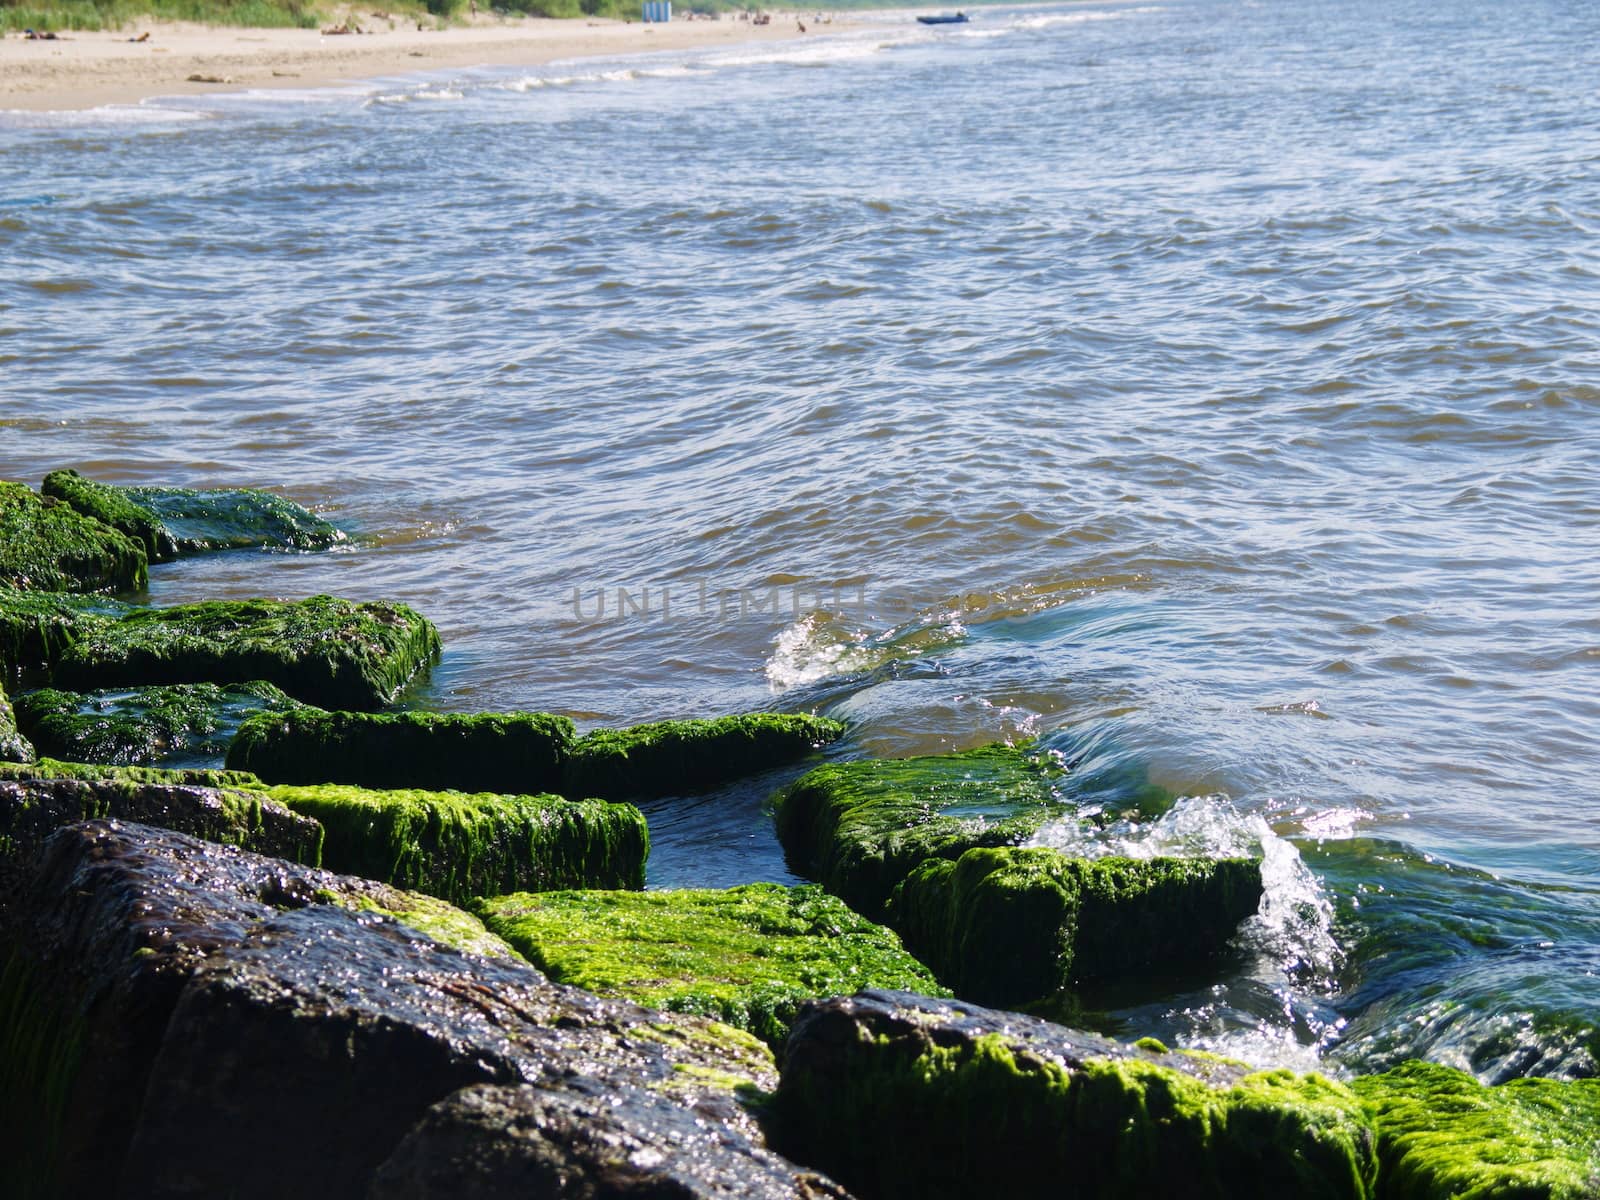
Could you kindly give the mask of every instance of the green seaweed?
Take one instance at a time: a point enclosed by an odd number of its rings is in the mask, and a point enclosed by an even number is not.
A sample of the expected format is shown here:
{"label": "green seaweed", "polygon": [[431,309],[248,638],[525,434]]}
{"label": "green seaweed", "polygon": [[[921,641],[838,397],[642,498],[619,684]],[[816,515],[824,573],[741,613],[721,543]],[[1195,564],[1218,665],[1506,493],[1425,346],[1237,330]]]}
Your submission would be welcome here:
{"label": "green seaweed", "polygon": [[35,749],[21,733],[16,723],[14,711],[5,691],[3,679],[0,679],[0,762],[13,762],[26,763],[34,761],[36,756]]}
{"label": "green seaweed", "polygon": [[266,794],[324,826],[324,865],[332,870],[386,882],[461,904],[477,897],[575,887],[642,887],[649,835],[642,815],[632,806],[601,801],[570,801],[554,795],[469,794],[415,790],[375,791],[340,785],[306,786],[279,785]]}
{"label": "green seaweed", "polygon": [[227,753],[227,765],[255,773],[276,783],[343,783],[372,788],[405,787],[519,794],[559,791],[562,764],[575,736],[569,718],[540,713],[484,714],[383,713],[373,714],[302,710],[261,714],[243,723]]}
{"label": "green seaweed", "polygon": [[0,481],[0,589],[77,593],[142,591],[147,586],[147,560],[143,547],[137,542],[51,498],[41,498],[24,485]]}
{"label": "green seaweed", "polygon": [[222,759],[240,722],[259,712],[280,712],[301,706],[271,683],[253,682],[241,684],[183,684],[86,693],[42,689],[17,698],[17,721],[39,752],[60,760],[123,765],[198,764]]}
{"label": "green seaweed", "polygon": [[86,1040],[86,1024],[81,1013],[63,1003],[56,989],[45,985],[44,973],[23,954],[0,945],[0,1076],[0,1163],[4,1163],[5,1194],[23,1200],[53,1195],[62,1152],[63,1131]]}
{"label": "green seaweed", "polygon": [[167,562],[177,557],[178,546],[158,516],[149,508],[130,499],[126,489],[87,479],[71,468],[52,472],[45,477],[41,486],[41,494],[59,500],[83,515],[109,526],[142,545],[150,563]]}
{"label": "green seaweed", "polygon": [[180,554],[233,549],[257,548],[305,551],[323,550],[346,541],[348,536],[337,527],[290,500],[259,489],[220,489],[200,490],[181,488],[130,487],[125,490],[130,501],[154,513],[172,538]]}
{"label": "green seaweed", "polygon": [[1348,1088],[1321,1077],[1269,1071],[1213,1082],[1177,1069],[1148,1052],[1129,1048],[1125,1056],[1071,1063],[992,1034],[969,1039],[889,1038],[861,1042],[842,1051],[848,1077],[810,1071],[791,1045],[775,1104],[777,1149],[827,1172],[859,1194],[886,1200],[1055,1194],[1070,1180],[1069,1194],[1132,1200],[1171,1195],[1224,1200],[1363,1200],[1371,1196],[1376,1171],[1372,1133],[1359,1102]]}
{"label": "green seaweed", "polygon": [[955,859],[972,848],[1014,845],[1029,838],[1045,820],[1064,811],[1056,789],[1062,770],[1048,757],[1023,746],[995,745],[956,754],[827,764],[803,776],[780,795],[775,813],[779,838],[796,870],[819,881],[867,917],[880,917],[893,890],[913,868],[928,858]]}
{"label": "green seaweed", "polygon": [[502,896],[473,906],[486,925],[552,978],[606,996],[623,997],[651,1007],[705,1015],[750,1032],[774,1047],[781,1045],[800,1003],[810,998],[851,994],[868,986],[946,995],[928,970],[905,952],[895,934],[862,918],[818,887],[761,883],[720,890],[568,891]]}
{"label": "green seaweed", "polygon": [[910,872],[888,904],[888,921],[910,948],[962,997],[984,1004],[1013,1005],[1043,999],[1075,983],[1192,966],[1215,956],[1258,906],[1263,892],[1258,862],[1250,859],[1158,858],[1072,858],[1052,849],[1006,847],[971,849],[957,860],[929,859]]}
{"label": "green seaweed", "polygon": [[479,918],[436,897],[417,892],[393,888],[384,888],[377,891],[353,893],[328,890],[317,893],[317,899],[359,912],[376,912],[393,918],[436,942],[463,952],[489,958],[524,961],[515,949],[503,939],[488,930]]}
{"label": "green seaweed", "polygon": [[805,714],[756,713],[699,720],[668,720],[618,729],[594,730],[577,741],[565,763],[561,791],[568,795],[620,799],[646,798],[702,791],[802,758],[843,735],[846,726],[837,721]]}
{"label": "green seaweed", "polygon": [[0,587],[0,674],[14,681],[26,673],[47,671],[76,640],[88,632],[105,627],[114,619],[133,611],[129,606],[106,597],[56,593],[14,591]]}
{"label": "green seaweed", "polygon": [[45,757],[28,764],[0,763],[0,781],[17,781],[67,779],[88,782],[149,783],[252,790],[264,790],[264,786],[258,778],[248,772],[199,768],[166,769],[153,767],[65,762]]}
{"label": "green seaweed", "polygon": [[298,700],[328,708],[373,709],[392,701],[417,672],[436,659],[441,648],[435,627],[407,606],[391,602],[358,603],[323,595],[296,602],[272,600],[215,601],[132,612],[112,622],[85,628],[60,656],[52,680],[57,687],[76,690],[158,684],[271,682]]}
{"label": "green seaweed", "polygon": [[1567,1082],[1543,1078],[1525,1078],[1490,1087],[1457,1069],[1413,1060],[1387,1072],[1356,1079],[1351,1086],[1370,1111],[1379,1133],[1381,1200],[1589,1200],[1600,1195],[1600,1078]]}

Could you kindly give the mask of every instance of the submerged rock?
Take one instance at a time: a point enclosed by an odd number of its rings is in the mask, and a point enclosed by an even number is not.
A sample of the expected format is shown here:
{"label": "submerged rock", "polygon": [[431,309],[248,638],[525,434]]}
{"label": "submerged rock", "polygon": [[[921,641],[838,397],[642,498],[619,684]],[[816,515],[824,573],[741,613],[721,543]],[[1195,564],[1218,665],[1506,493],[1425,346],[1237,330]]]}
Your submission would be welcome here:
{"label": "submerged rock", "polygon": [[570,801],[555,795],[470,794],[409,789],[381,791],[338,785],[300,786],[280,785],[265,793],[294,811],[318,821],[325,829],[324,862],[331,869],[384,881],[460,903],[478,897],[576,887],[642,887],[649,840],[644,816],[631,805],[592,800]]}
{"label": "submerged rock", "polygon": [[392,701],[417,673],[436,659],[441,645],[433,625],[405,605],[391,602],[358,603],[326,595],[299,601],[256,600],[217,601],[134,611],[115,620],[82,625],[57,657],[52,680],[57,687],[79,690],[159,684],[271,682],[296,699],[328,708],[373,709]]}
{"label": "submerged rock", "polygon": [[8,589],[71,593],[140,591],[147,585],[147,560],[142,546],[109,526],[83,516],[51,498],[41,498],[21,483],[0,482],[0,590]]}
{"label": "submerged rock", "polygon": [[576,735],[570,718],[541,713],[478,714],[390,713],[377,714],[302,710],[264,714],[243,723],[227,753],[228,766],[251,771],[272,782],[294,784],[342,783],[371,788],[402,787],[519,794],[560,791],[561,769]]}
{"label": "submerged rock", "polygon": [[569,891],[501,896],[472,906],[488,926],[553,978],[607,996],[618,996],[663,1009],[708,1015],[751,1032],[774,1046],[780,1045],[801,1001],[878,987],[946,995],[928,969],[907,954],[893,932],[865,920],[817,886],[790,887],[763,882],[723,890]]}
{"label": "submerged rock", "polygon": [[23,736],[16,725],[14,713],[5,691],[3,681],[0,679],[0,762],[32,763],[35,758],[35,749]]}
{"label": "submerged rock", "polygon": [[109,822],[72,826],[49,840],[3,913],[0,1027],[16,1052],[0,1057],[0,1142],[9,1181],[35,1194],[278,1197],[295,1194],[363,1196],[373,1174],[435,1105],[472,1084],[534,1084],[557,1091],[577,1078],[615,1098],[618,1110],[647,1112],[654,1096],[760,1143],[760,1132],[738,1098],[774,1084],[770,1054],[749,1035],[697,1018],[658,1013],[551,983],[531,967],[452,950],[364,907],[397,908],[414,903],[388,889],[146,827]]}
{"label": "submerged rock", "polygon": [[460,1090],[433,1107],[377,1172],[369,1200],[489,1200],[504,1197],[545,1197],[587,1200],[657,1197],[681,1200],[843,1200],[849,1195],[830,1180],[777,1157],[741,1128],[706,1117],[698,1109],[638,1088],[622,1091],[582,1078],[565,1082],[559,1090],[527,1085],[506,1086],[480,1085]]}
{"label": "submerged rock", "polygon": [[143,823],[313,866],[320,862],[323,831],[319,824],[254,791],[195,784],[54,778],[0,781],[0,854],[16,856],[29,854],[59,827],[93,819],[112,818]]}
{"label": "submerged rock", "polygon": [[888,908],[888,920],[914,952],[962,997],[986,1004],[1013,1005],[1042,999],[1076,982],[1192,966],[1215,956],[1260,904],[1263,889],[1259,863],[1252,859],[1151,858],[1072,859],[1051,848],[1005,848],[969,850],[955,862],[930,858],[910,873],[897,890]]}
{"label": "submerged rock", "polygon": [[566,760],[561,790],[566,794],[617,799],[645,798],[703,791],[802,758],[842,736],[846,727],[839,721],[803,714],[756,713],[702,720],[661,721],[619,729],[594,730],[577,741]]}
{"label": "submerged rock", "polygon": [[1487,1088],[1460,1070],[1415,1060],[1382,1074],[1355,1079],[1351,1087],[1367,1106],[1378,1129],[1382,1196],[1387,1200],[1448,1200],[1459,1197],[1513,1197],[1546,1200],[1591,1200],[1600,1195],[1600,1079],[1564,1081],[1526,1078]]}
{"label": "submerged rock", "polygon": [[221,489],[203,490],[157,487],[119,487],[86,479],[73,470],[59,470],[45,477],[41,490],[142,543],[151,562],[165,562],[186,553],[245,548],[322,550],[347,540],[345,533],[301,506],[272,493],[253,489]]}
{"label": "submerged rock", "polygon": [[780,795],[775,815],[780,840],[792,863],[868,917],[880,917],[893,890],[915,866],[931,858],[956,859],[971,848],[1015,845],[1033,834],[1045,820],[1063,811],[1057,787],[1063,773],[1048,757],[1019,746],[995,745],[962,753],[895,760],[868,760],[828,764],[809,772]]}
{"label": "submerged rock", "polygon": [[803,1007],[786,1049],[772,1129],[776,1149],[827,1172],[868,1200],[941,1200],[1065,1194],[1087,1197],[1192,1197],[1219,1200],[1361,1200],[1373,1196],[1377,1167],[1373,1131],[1358,1099],[1348,1088],[1316,1075],[1260,1070],[1212,1056],[1162,1052],[1124,1044],[1015,1014],[893,993],[866,992],[854,998],[814,1002]]}
{"label": "submerged rock", "polygon": [[240,684],[185,684],[83,693],[44,688],[19,697],[16,706],[18,722],[39,752],[58,759],[120,765],[155,765],[221,761],[239,725],[255,713],[285,711],[301,706],[273,684],[253,682]]}

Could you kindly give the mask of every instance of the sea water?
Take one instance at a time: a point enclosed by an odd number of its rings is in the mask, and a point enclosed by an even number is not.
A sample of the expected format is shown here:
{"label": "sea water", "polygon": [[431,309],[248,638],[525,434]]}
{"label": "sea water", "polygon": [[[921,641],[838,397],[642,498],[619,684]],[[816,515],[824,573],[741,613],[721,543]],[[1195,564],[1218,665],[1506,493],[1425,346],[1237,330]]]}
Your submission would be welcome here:
{"label": "sea water", "polygon": [[[445,658],[407,703],[448,710],[553,709],[591,725],[762,708],[819,709],[852,722],[842,755],[905,755],[1034,737],[1068,761],[1071,810],[1039,839],[1084,853],[1261,852],[1268,896],[1226,962],[1200,975],[1084,997],[1084,1022],[1336,1073],[1424,1055],[1494,1078],[1600,1071],[1600,488],[1600,8],[1583,1],[1170,0],[974,10],[970,25],[928,29],[895,12],[826,40],[380,80],[332,89],[165,100],[74,115],[0,114],[0,476],[33,482],[64,464],[110,482],[273,486],[357,533],[349,549],[324,555],[221,555],[152,569],[152,599],[327,593],[408,600],[442,628]],[[652,885],[791,880],[765,806],[782,773],[709,797],[653,803]]]}

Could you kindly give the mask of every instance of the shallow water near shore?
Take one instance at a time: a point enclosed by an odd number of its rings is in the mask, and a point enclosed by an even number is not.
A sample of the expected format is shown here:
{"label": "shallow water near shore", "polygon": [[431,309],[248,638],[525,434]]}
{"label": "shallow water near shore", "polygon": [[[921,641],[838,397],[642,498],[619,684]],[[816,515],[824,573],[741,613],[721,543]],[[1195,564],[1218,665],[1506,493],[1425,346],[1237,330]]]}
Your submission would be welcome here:
{"label": "shallow water near shore", "polygon": [[[152,599],[327,593],[408,600],[441,626],[445,661],[407,702],[454,711],[544,707],[593,725],[759,708],[818,708],[854,723],[842,754],[905,755],[1036,736],[1071,764],[1067,794],[1101,815],[1065,819],[1044,838],[1092,853],[1265,848],[1270,901],[1218,975],[1085,1000],[1101,1026],[1296,1065],[1360,1070],[1420,1054],[1496,1077],[1600,1071],[1600,492],[1599,11],[1579,2],[1318,5],[1182,1],[976,10],[971,25],[643,59],[390,80],[323,92],[225,97],[58,117],[0,117],[0,476],[34,482],[59,465],[114,482],[272,486],[360,535],[330,555],[227,554],[152,568]],[[653,886],[791,878],[763,814],[766,781],[691,805],[653,804]]]}

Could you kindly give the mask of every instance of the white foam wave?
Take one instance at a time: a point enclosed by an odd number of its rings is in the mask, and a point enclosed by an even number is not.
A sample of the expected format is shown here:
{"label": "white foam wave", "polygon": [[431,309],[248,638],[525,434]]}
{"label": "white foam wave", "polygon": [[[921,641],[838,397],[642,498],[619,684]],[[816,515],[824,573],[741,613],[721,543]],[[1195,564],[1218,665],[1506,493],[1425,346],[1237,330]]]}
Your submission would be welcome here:
{"label": "white foam wave", "polygon": [[769,685],[774,691],[784,691],[828,678],[864,673],[895,660],[912,658],[955,644],[965,637],[967,629],[954,614],[947,614],[944,620],[899,627],[877,635],[847,626],[820,613],[810,613],[780,632],[774,639],[775,648],[764,669]]}
{"label": "white foam wave", "polygon": [[1264,954],[1297,980],[1330,987],[1341,956],[1332,932],[1333,908],[1329,898],[1292,843],[1275,833],[1261,816],[1241,813],[1225,795],[1185,796],[1153,822],[1128,817],[1101,828],[1081,817],[1065,817],[1042,828],[1030,844],[1051,846],[1072,854],[1092,858],[1115,855],[1136,858],[1176,855],[1214,858],[1260,856],[1263,894],[1259,910],[1241,930],[1240,939],[1247,947]]}

